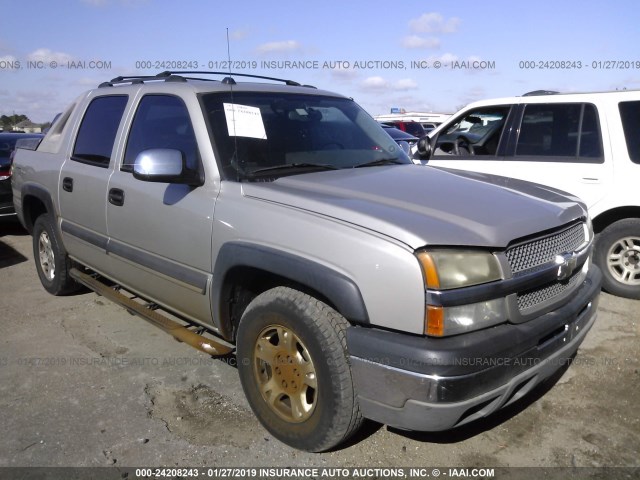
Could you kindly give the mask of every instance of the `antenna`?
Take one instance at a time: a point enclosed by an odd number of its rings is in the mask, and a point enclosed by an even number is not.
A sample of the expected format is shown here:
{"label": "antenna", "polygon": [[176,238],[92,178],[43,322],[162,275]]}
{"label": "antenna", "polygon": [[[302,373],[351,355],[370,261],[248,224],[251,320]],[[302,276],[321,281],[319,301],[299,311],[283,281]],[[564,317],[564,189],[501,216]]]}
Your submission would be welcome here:
{"label": "antenna", "polygon": [[234,152],[231,161],[232,166],[235,166],[237,177],[237,181],[240,182],[241,180],[241,174],[240,172],[242,168],[239,163],[238,154],[238,142],[236,132],[235,109],[235,105],[233,97],[233,86],[234,82],[231,76],[231,58],[230,53],[229,30],[227,26],[226,31],[227,50],[228,58],[230,80],[229,84],[231,103],[232,121],[234,132],[233,130],[234,144]]}
{"label": "antenna", "polygon": [[227,48],[228,59],[229,75],[231,75],[232,74],[231,69],[231,62],[230,49],[229,34],[229,30],[227,26],[226,30],[226,34]]}

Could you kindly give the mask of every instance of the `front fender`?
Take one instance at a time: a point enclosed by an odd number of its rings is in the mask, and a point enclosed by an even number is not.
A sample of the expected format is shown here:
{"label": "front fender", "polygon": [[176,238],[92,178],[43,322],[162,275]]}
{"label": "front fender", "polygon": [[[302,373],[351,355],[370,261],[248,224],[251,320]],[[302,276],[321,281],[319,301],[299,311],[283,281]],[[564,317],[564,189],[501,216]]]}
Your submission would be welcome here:
{"label": "front fender", "polygon": [[237,267],[247,267],[252,268],[285,278],[318,292],[324,297],[348,320],[355,323],[368,324],[369,318],[364,301],[359,288],[354,281],[343,274],[317,262],[266,246],[242,242],[233,242],[224,244],[218,253],[213,273],[212,296],[212,310],[214,314],[214,319],[221,323],[220,327],[225,336],[230,334],[229,327],[224,325],[225,314],[224,310],[226,303],[223,297],[225,281],[227,274]]}

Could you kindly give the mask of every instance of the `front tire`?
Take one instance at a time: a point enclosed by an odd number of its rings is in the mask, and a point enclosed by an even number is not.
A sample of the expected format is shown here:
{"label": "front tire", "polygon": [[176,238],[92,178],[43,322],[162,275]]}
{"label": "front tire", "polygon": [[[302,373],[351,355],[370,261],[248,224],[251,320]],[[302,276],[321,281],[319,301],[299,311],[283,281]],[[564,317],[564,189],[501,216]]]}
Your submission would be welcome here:
{"label": "front tire", "polygon": [[640,219],[625,219],[616,222],[605,228],[597,237],[596,244],[595,263],[601,268],[603,275],[603,288],[608,292],[618,296],[636,299],[640,299]]}
{"label": "front tire", "polygon": [[326,451],[346,440],[360,427],[362,419],[353,385],[346,347],[346,335],[347,321],[329,306],[302,292],[285,287],[277,287],[259,295],[249,305],[242,316],[237,335],[237,350],[238,368],[243,389],[251,407],[263,426],[275,437],[292,447],[312,452]]}
{"label": "front tire", "polygon": [[44,288],[50,293],[54,295],[65,295],[78,290],[80,286],[69,274],[72,263],[68,257],[57,236],[53,220],[50,214],[43,214],[36,219],[33,229],[33,250],[37,273]]}

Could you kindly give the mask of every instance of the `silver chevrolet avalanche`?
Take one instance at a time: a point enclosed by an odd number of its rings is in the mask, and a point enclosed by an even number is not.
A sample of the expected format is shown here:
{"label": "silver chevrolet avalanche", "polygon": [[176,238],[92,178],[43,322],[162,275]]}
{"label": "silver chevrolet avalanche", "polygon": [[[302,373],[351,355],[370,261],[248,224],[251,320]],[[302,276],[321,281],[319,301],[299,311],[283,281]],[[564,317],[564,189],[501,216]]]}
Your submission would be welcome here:
{"label": "silver chevrolet avalanche", "polygon": [[593,234],[586,208],[580,201],[551,188],[497,176],[413,165],[403,149],[352,99],[291,81],[264,78],[241,81],[243,74],[207,75],[215,72],[164,72],[155,76],[118,77],[80,96],[56,122],[35,151],[19,150],[13,168],[12,195],[19,219],[32,234],[36,268],[44,288],[54,295],[69,293],[84,284],[209,355],[236,356],[240,380],[252,409],[269,433],[293,447],[315,452],[333,448],[355,432],[365,417],[403,429],[435,431],[459,427],[516,401],[568,363],[594,322],[602,274],[591,262]]}

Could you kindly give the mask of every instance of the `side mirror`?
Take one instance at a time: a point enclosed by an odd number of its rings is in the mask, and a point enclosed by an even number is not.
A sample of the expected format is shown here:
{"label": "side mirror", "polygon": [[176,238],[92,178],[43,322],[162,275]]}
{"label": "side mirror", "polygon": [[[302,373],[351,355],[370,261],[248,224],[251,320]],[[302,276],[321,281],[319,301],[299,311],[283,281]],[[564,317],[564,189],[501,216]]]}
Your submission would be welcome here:
{"label": "side mirror", "polygon": [[410,144],[406,141],[402,140],[398,142],[398,144],[403,151],[408,155],[412,154],[411,153],[411,149]]}
{"label": "side mirror", "polygon": [[425,135],[418,140],[417,147],[418,154],[422,160],[428,160],[432,153],[432,149],[429,137]]}
{"label": "side mirror", "polygon": [[134,162],[133,169],[133,176],[139,180],[152,182],[186,184],[196,186],[203,184],[198,173],[186,169],[184,157],[181,151],[173,149],[149,149],[143,151],[138,154]]}

